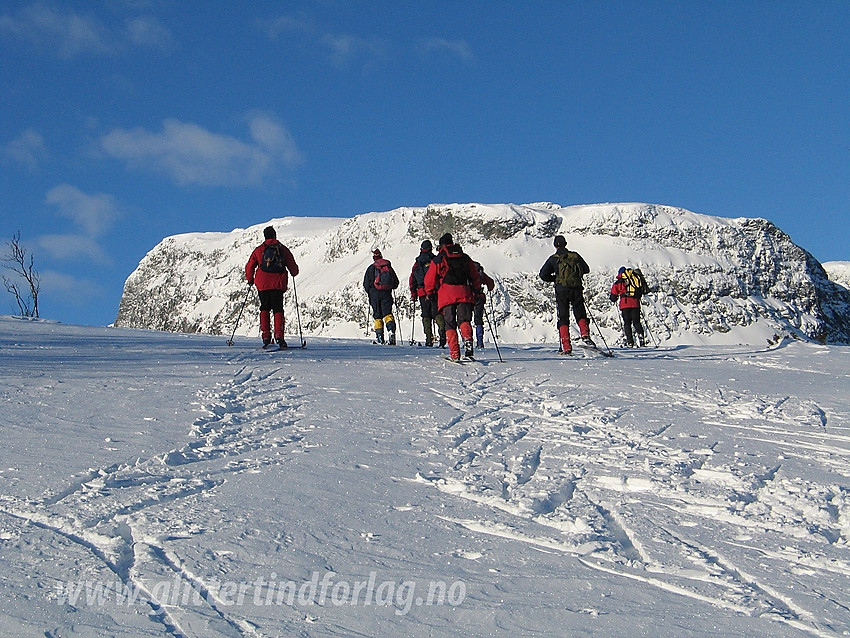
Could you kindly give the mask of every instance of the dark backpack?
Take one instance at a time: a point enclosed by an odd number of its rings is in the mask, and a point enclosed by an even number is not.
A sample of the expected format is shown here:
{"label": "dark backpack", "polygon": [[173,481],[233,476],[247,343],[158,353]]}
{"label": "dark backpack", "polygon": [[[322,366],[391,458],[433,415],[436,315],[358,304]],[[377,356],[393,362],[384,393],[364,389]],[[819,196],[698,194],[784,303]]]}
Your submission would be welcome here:
{"label": "dark backpack", "polygon": [[448,247],[443,257],[442,279],[441,283],[449,285],[469,285],[469,266],[471,258],[463,252],[459,245],[453,245]]}
{"label": "dark backpack", "polygon": [[378,290],[393,290],[393,276],[390,262],[384,258],[374,261],[375,271],[374,287]]}
{"label": "dark backpack", "polygon": [[574,288],[582,287],[582,278],[583,274],[581,266],[581,258],[578,253],[568,251],[563,254],[559,254],[558,267],[555,280],[556,284],[563,287]]}
{"label": "dark backpack", "polygon": [[415,261],[412,271],[412,276],[413,282],[417,288],[423,288],[427,271],[430,264],[434,259],[434,255],[430,253],[422,253]]}
{"label": "dark backpack", "polygon": [[268,273],[282,273],[286,271],[286,263],[283,251],[283,246],[279,242],[271,245],[265,245],[260,266],[260,269]]}
{"label": "dark backpack", "polygon": [[648,288],[647,283],[640,269],[636,268],[632,269],[627,268],[623,273],[622,278],[626,286],[626,291],[623,295],[627,297],[639,298],[643,295],[648,293]]}

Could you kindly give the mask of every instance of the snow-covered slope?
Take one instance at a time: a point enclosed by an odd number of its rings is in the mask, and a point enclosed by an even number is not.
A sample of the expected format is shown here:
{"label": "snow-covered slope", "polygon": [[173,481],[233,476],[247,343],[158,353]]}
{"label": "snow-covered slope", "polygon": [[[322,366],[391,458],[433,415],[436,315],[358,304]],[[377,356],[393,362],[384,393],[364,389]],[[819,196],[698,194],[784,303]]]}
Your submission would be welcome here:
{"label": "snow-covered slope", "polygon": [[0,317],[0,636],[64,638],[229,638],[363,636],[592,636],[674,638],[838,638],[850,632],[850,405],[850,348],[790,340],[780,347],[682,346],[620,352],[616,358],[557,357],[548,346],[503,347],[503,365],[488,348],[475,364],[453,365],[426,348],[372,346],[362,340],[311,338],[308,349],[266,354],[248,337],[228,349],[222,337],[72,326]]}
{"label": "snow-covered slope", "polygon": [[833,261],[824,263],[823,266],[831,280],[846,289],[850,290],[850,262],[846,261]]}
{"label": "snow-covered slope", "polygon": [[[305,334],[350,337],[367,335],[371,324],[361,283],[373,248],[380,247],[405,283],[421,241],[449,231],[497,282],[493,300],[493,318],[505,340],[517,343],[552,341],[555,333],[552,288],[536,276],[545,259],[553,252],[552,236],[565,234],[570,248],[583,254],[592,271],[584,283],[592,317],[610,341],[620,335],[620,316],[606,296],[620,265],[641,266],[654,292],[644,301],[644,314],[655,339],[671,343],[762,343],[790,334],[835,342],[850,342],[850,293],[830,281],[821,264],[766,219],[724,219],[670,207],[645,204],[614,204],[562,207],[548,203],[522,205],[452,204],[370,213],[347,219],[309,218],[278,219],[228,233],[189,234],[169,237],[153,249],[128,278],[115,325],[189,332],[230,333],[246,294],[243,269],[251,250],[262,241],[262,228],[271,222],[278,230],[279,238],[292,249],[303,273],[297,279],[301,321]],[[238,334],[257,334],[256,296],[252,294]],[[404,333],[411,329],[411,307],[404,282],[398,293],[401,304],[397,312]],[[296,330],[293,294],[286,303],[290,334]]]}

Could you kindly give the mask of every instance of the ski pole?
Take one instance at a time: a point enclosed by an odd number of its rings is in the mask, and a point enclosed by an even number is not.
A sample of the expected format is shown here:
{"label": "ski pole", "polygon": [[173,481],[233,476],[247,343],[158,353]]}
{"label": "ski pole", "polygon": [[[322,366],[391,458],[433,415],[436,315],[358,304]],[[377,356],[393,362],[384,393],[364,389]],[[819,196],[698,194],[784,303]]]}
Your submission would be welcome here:
{"label": "ski pole", "polygon": [[642,311],[642,307],[639,307],[640,313],[641,321],[645,331],[648,333],[653,344],[653,347],[657,349],[661,343],[655,337],[653,333],[649,328],[648,323],[644,316]]}
{"label": "ski pole", "polygon": [[400,312],[404,305],[398,303],[394,298],[393,300],[395,305],[399,310],[399,317],[397,321],[396,321],[398,333],[398,343],[403,344],[404,340],[403,336],[401,319]]}
{"label": "ski pole", "polygon": [[586,312],[591,321],[596,328],[603,343],[607,351],[607,355],[613,357],[613,353],[605,340],[604,336],[600,328],[592,314],[587,310],[587,303],[586,306]]}
{"label": "ski pole", "polygon": [[409,345],[412,346],[415,344],[415,324],[416,306],[416,302],[414,298],[411,298],[411,332],[410,336]]}
{"label": "ski pole", "polygon": [[297,321],[298,325],[299,334],[299,338],[301,343],[300,348],[306,348],[306,342],[303,337],[298,300],[297,293],[297,288],[295,280],[295,276],[293,275],[292,279],[295,304]]}
{"label": "ski pole", "polygon": [[492,292],[492,290],[488,296],[488,297],[491,313],[494,317],[495,313],[493,307]]}
{"label": "ski pole", "polygon": [[237,318],[231,337],[226,344],[231,347],[234,343],[235,333],[238,327],[244,308],[246,304],[251,291],[251,286],[249,286],[244,300],[239,312]]}
{"label": "ski pole", "polygon": [[494,344],[500,361],[502,364],[504,361],[501,355],[496,334],[493,328],[493,323],[491,320],[490,313],[486,312],[486,305],[485,308],[485,316],[487,319],[491,334],[494,340]]}

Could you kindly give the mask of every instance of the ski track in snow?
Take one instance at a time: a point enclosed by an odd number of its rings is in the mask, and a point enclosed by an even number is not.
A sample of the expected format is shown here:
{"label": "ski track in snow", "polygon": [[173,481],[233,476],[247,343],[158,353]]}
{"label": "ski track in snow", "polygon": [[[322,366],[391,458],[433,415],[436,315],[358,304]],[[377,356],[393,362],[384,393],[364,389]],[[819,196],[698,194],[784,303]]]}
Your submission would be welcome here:
{"label": "ski track in snow", "polygon": [[[454,521],[470,530],[503,537],[577,556],[587,567],[622,576],[741,613],[774,619],[816,636],[847,635],[846,579],[850,564],[836,558],[831,546],[846,548],[850,538],[850,495],[846,489],[780,475],[782,466],[760,467],[757,462],[714,463],[714,444],[695,445],[694,434],[684,439],[665,436],[672,423],[649,429],[619,401],[607,405],[593,392],[585,400],[580,387],[566,390],[546,376],[531,380],[489,370],[466,374],[454,394],[432,388],[434,395],[460,413],[436,428],[431,452],[447,456],[445,471],[418,476],[442,491],[516,517],[516,526],[486,519]],[[704,424],[734,430],[740,438],[788,448],[785,456],[797,455],[847,476],[850,437],[828,428],[830,417],[812,401],[791,401],[789,396],[740,394],[687,381],[679,390],[642,387],[642,401],[695,414]],[[835,572],[835,589],[821,590],[807,582],[806,575]],[[765,584],[787,569],[791,573],[783,587]],[[552,530],[549,534],[529,533],[528,521]],[[782,546],[780,552],[765,551],[764,546]],[[763,547],[759,539],[771,538]]]}
{"label": "ski track in snow", "polygon": [[[254,371],[250,360],[236,373],[231,381],[201,397],[206,415],[196,420],[189,431],[189,441],[179,448],[166,451],[149,458],[90,471],[71,481],[67,487],[38,501],[1,497],[0,512],[57,534],[89,551],[106,565],[120,580],[150,606],[152,615],[174,638],[188,638],[197,634],[185,627],[223,624],[225,634],[252,637],[264,636],[252,623],[235,615],[216,599],[202,580],[187,569],[179,557],[164,548],[162,539],[145,532],[150,521],[145,511],[158,509],[152,516],[156,524],[163,521],[160,506],[194,496],[201,497],[222,484],[233,474],[261,471],[264,466],[286,462],[285,450],[301,444],[303,437],[297,426],[301,406],[299,389],[291,376],[279,376],[276,370]],[[175,607],[157,599],[149,584],[177,576],[206,603],[206,609],[195,606]]]}

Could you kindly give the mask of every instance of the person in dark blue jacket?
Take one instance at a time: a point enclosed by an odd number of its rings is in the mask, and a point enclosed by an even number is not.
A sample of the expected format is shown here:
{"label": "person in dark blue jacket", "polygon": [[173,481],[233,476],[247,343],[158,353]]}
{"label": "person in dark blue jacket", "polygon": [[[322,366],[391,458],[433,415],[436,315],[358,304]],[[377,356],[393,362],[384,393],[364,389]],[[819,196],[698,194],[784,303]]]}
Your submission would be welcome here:
{"label": "person in dark blue jacket", "polygon": [[373,315],[376,341],[381,344],[385,343],[384,329],[389,333],[387,343],[391,345],[396,345],[396,324],[392,313],[393,299],[393,291],[399,286],[399,280],[389,261],[383,258],[380,250],[376,248],[373,252],[373,262],[366,270],[363,284],[368,296]]}

